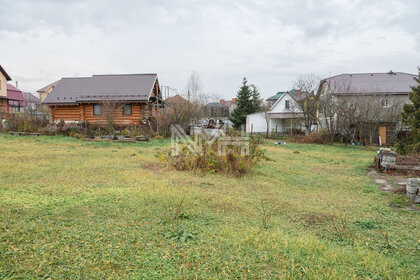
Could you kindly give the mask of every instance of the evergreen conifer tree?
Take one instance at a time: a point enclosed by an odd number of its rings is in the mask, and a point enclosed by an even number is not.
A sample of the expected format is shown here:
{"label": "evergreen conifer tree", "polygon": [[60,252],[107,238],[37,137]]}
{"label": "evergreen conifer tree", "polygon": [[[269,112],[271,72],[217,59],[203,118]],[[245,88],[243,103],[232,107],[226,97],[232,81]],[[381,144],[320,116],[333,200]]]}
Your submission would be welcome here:
{"label": "evergreen conifer tree", "polygon": [[244,77],[242,85],[240,89],[237,94],[237,108],[234,110],[230,119],[232,122],[235,128],[239,129],[246,121],[246,115],[253,112],[254,108],[253,102],[252,99],[252,92],[249,85],[247,83],[247,79],[245,78]]}
{"label": "evergreen conifer tree", "polygon": [[419,76],[414,79],[419,84],[416,86],[411,86],[412,91],[409,95],[409,98],[412,104],[405,104],[403,110],[402,115],[402,119],[404,124],[410,127],[410,131],[408,137],[402,140],[398,143],[397,148],[398,152],[402,154],[413,153],[420,153],[420,67],[419,70]]}

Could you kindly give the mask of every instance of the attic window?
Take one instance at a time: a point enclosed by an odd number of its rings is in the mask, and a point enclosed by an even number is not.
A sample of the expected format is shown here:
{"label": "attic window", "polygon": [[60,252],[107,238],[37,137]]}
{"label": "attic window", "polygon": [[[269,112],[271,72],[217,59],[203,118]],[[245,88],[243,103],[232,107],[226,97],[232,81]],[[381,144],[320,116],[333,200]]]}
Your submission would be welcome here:
{"label": "attic window", "polygon": [[388,99],[382,99],[381,102],[381,107],[385,107],[384,108],[388,107],[389,103],[388,104]]}
{"label": "attic window", "polygon": [[290,109],[290,101],[289,100],[285,100],[285,107],[286,109]]}

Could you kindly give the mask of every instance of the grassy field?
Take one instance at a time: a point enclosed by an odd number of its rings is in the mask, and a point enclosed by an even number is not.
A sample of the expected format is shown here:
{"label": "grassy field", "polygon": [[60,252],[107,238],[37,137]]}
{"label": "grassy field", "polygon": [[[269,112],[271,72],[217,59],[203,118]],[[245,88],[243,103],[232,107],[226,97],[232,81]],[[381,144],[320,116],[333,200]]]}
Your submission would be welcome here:
{"label": "grassy field", "polygon": [[372,163],[374,152],[357,147],[305,145],[291,144],[285,146],[265,145],[268,153],[276,162],[264,162],[255,172],[239,179],[215,175],[181,172],[163,168],[154,154],[169,147],[169,140],[153,140],[149,142],[133,144],[111,143],[92,143],[64,137],[22,137],[0,134],[0,278],[25,279],[29,278],[74,279],[351,279],[418,279],[420,272],[420,214],[397,207],[406,203],[403,195],[382,192],[366,175],[366,167]]}

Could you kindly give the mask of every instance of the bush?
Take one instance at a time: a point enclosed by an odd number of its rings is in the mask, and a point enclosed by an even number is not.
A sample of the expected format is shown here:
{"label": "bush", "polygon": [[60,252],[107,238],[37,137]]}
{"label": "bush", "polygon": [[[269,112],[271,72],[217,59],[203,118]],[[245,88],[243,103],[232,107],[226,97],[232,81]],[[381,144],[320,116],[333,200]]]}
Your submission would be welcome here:
{"label": "bush", "polygon": [[10,131],[29,132],[43,132],[44,128],[48,126],[48,120],[46,116],[29,114],[24,112],[14,113],[4,115],[4,117],[8,122]]}
{"label": "bush", "polygon": [[210,173],[222,173],[232,175],[238,177],[244,175],[255,167],[259,163],[263,160],[270,160],[266,155],[264,150],[261,147],[262,141],[258,138],[251,137],[249,143],[249,153],[242,153],[242,146],[232,145],[227,146],[225,152],[220,154],[218,153],[219,149],[217,140],[210,144],[203,140],[203,146],[202,153],[192,153],[185,145],[181,144],[181,151],[175,155],[170,151],[163,155],[161,154],[158,155],[161,160],[166,162],[177,170],[180,171],[190,171],[199,170]]}
{"label": "bush", "polygon": [[298,137],[294,140],[298,143],[302,143],[307,144],[311,143],[312,144],[327,144],[332,142],[333,136],[330,132],[326,131],[319,131],[321,132],[316,132],[300,137]]}

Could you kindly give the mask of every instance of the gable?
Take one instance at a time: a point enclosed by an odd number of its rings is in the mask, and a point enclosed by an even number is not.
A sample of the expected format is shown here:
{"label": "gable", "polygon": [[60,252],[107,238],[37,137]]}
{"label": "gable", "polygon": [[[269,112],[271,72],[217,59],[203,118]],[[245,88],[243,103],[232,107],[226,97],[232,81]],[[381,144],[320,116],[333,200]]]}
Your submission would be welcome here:
{"label": "gable", "polygon": [[[295,112],[302,112],[301,108],[300,107],[296,101],[289,93],[285,93],[283,96],[278,99],[270,109],[270,113],[276,113]],[[290,104],[289,105],[289,109],[286,108],[286,103]]]}

